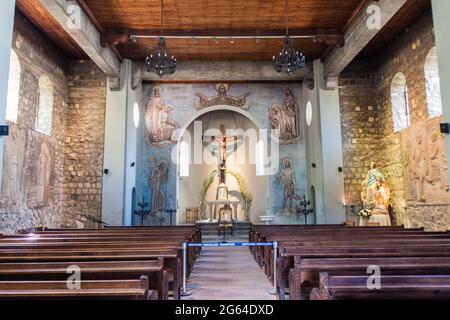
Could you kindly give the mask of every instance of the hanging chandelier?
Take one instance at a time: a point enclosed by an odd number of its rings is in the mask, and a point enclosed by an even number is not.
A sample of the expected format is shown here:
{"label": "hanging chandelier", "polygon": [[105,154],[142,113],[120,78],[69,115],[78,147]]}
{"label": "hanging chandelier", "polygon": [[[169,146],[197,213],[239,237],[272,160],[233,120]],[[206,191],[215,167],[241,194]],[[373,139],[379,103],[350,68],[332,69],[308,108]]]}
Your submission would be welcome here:
{"label": "hanging chandelier", "polygon": [[284,72],[289,75],[296,71],[304,68],[305,64],[305,58],[303,54],[296,50],[293,46],[293,42],[289,35],[287,9],[288,11],[288,5],[287,0],[285,2],[285,12],[286,32],[286,36],[284,39],[283,49],[278,55],[273,57],[273,65],[274,69],[278,72]]}
{"label": "hanging chandelier", "polygon": [[175,73],[177,64],[177,60],[174,56],[170,56],[166,45],[166,41],[163,35],[163,15],[164,11],[163,0],[161,0],[161,35],[158,41],[157,48],[155,52],[145,59],[145,66],[148,72],[152,72],[157,74],[161,78],[166,74],[171,74]]}

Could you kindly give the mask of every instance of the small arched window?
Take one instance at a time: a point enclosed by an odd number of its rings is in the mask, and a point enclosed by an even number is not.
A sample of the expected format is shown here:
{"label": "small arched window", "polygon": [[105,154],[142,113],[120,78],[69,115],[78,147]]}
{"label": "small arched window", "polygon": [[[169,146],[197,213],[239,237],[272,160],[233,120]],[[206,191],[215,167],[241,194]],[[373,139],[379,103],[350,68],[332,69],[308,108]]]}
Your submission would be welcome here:
{"label": "small arched window", "polygon": [[442,106],[440,86],[440,82],[438,64],[438,60],[437,51],[436,47],[433,47],[428,54],[425,61],[425,66],[424,68],[426,87],[427,102],[428,108],[428,112],[430,117],[434,117],[442,115]]}
{"label": "small arched window", "polygon": [[54,100],[53,93],[54,92],[53,85],[51,81],[47,75],[42,75],[39,80],[38,108],[37,110],[36,125],[35,130],[48,135],[51,133],[53,104]]}
{"label": "small arched window", "polygon": [[19,103],[20,82],[21,78],[21,69],[20,62],[17,55],[14,50],[11,50],[10,65],[9,71],[8,86],[7,102],[6,113],[6,120],[11,121],[9,122],[17,123]]}
{"label": "small arched window", "polygon": [[409,105],[408,90],[406,78],[404,74],[400,72],[395,75],[392,81],[391,86],[391,96],[392,110],[393,120],[394,132],[398,132],[410,126],[410,110]]}

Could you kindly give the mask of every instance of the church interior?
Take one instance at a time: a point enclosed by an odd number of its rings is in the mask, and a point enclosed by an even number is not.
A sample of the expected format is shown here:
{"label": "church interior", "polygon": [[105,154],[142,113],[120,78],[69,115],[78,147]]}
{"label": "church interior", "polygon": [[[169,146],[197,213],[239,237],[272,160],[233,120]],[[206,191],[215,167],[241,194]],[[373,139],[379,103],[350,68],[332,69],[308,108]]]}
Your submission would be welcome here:
{"label": "church interior", "polygon": [[1,0],[0,5],[0,139],[0,299],[237,300],[299,300],[450,299],[450,193],[448,156],[450,148],[450,65],[444,61],[450,54],[449,0],[249,0],[37,0]]}

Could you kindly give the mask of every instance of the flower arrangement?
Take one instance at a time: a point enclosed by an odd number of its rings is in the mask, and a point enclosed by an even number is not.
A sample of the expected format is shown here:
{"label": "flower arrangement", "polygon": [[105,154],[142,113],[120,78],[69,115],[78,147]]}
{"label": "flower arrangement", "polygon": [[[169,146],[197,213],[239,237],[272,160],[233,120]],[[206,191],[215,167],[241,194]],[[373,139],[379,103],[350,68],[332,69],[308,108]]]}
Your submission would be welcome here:
{"label": "flower arrangement", "polygon": [[373,210],[371,209],[365,208],[363,209],[357,214],[361,217],[367,217],[367,218],[371,217]]}

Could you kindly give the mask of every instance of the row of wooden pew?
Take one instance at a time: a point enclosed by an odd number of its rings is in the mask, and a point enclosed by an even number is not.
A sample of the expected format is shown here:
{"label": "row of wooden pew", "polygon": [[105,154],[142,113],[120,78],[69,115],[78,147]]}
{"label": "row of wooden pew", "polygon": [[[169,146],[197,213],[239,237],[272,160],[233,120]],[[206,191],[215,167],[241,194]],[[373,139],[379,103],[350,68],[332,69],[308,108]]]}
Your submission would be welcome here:
{"label": "row of wooden pew", "polygon": [[[296,226],[290,225],[253,225],[250,232],[250,241],[261,242],[277,241],[279,248],[277,258],[277,285],[280,299],[284,299],[287,292],[290,300],[313,299],[446,299],[450,298],[450,232],[426,232],[422,229],[406,229],[402,227],[352,227],[341,225]],[[254,258],[264,270],[269,279],[273,280],[273,249],[269,247],[256,247],[251,249]],[[367,285],[373,282],[375,286]]]}
{"label": "row of wooden pew", "polygon": [[[175,300],[180,298],[182,282],[182,242],[201,242],[201,234],[199,228],[193,225],[171,227],[111,227],[103,229],[57,229],[0,237],[0,299],[19,299],[23,298],[52,299],[154,299],[166,300],[171,292]],[[190,248],[187,255],[187,273],[191,270],[199,250]]]}

